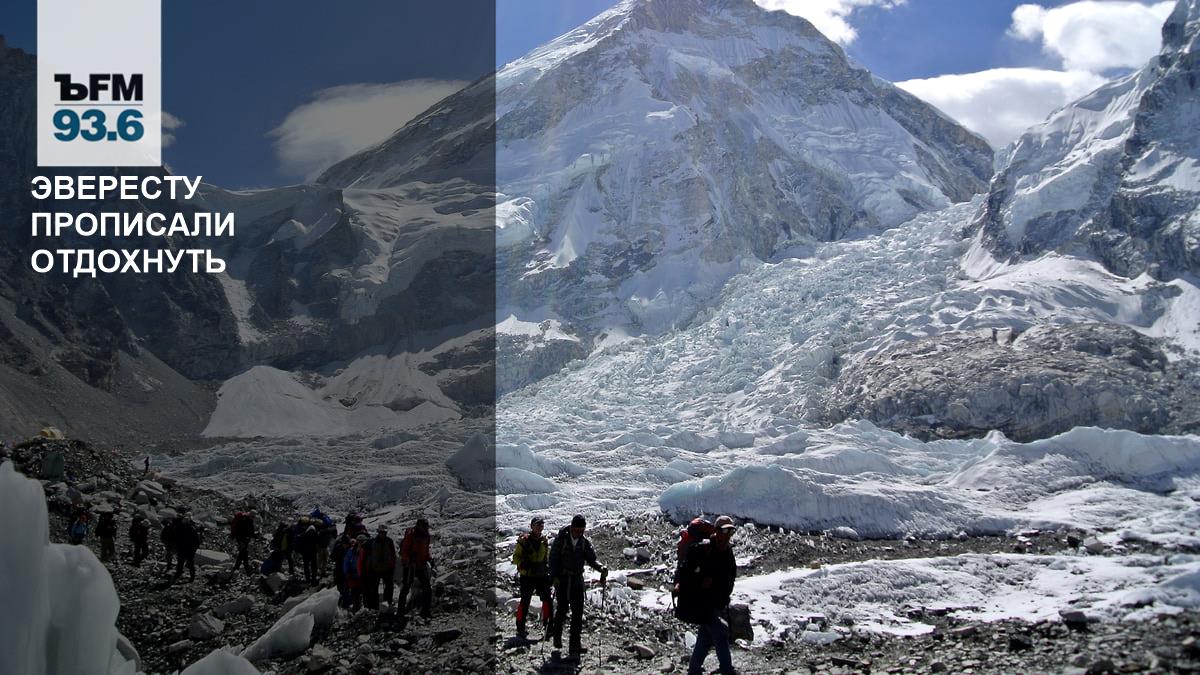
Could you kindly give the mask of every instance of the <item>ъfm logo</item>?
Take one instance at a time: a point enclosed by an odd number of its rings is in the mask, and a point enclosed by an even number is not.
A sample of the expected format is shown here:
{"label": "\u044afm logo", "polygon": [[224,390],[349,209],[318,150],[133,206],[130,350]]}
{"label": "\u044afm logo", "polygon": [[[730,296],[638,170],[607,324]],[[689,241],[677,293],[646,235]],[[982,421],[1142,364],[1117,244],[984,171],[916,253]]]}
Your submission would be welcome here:
{"label": "\u044afm logo", "polygon": [[[58,100],[53,119],[56,139],[66,142],[74,141],[78,138],[84,141],[137,141],[144,135],[143,114],[139,109],[143,100],[143,74],[99,73],[89,74],[86,82],[75,82],[70,74],[56,73],[53,80],[58,86]],[[111,116],[104,106],[117,106]],[[108,127],[108,119],[116,119],[113,128]]]}

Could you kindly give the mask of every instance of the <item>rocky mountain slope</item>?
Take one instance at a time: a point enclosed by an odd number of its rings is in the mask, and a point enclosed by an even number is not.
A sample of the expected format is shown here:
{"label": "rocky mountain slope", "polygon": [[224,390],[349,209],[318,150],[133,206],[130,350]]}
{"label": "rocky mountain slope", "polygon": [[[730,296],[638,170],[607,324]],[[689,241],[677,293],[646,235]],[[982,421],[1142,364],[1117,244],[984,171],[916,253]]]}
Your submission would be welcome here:
{"label": "rocky mountain slope", "polygon": [[[58,240],[30,237],[31,212],[77,206],[35,203],[27,188],[37,169],[33,143],[34,57],[0,45],[0,119],[4,130],[0,142],[0,204],[12,218],[0,249],[0,377],[0,433],[18,436],[49,424],[93,440],[182,439],[202,433],[265,433],[226,416],[214,427],[210,418],[224,400],[244,402],[252,391],[263,395],[255,410],[262,415],[288,402],[287,386],[309,392],[308,417],[329,422],[330,433],[362,426],[397,426],[476,414],[493,402],[494,227],[490,197],[454,181],[370,192],[304,186],[236,193],[205,184],[195,201],[109,202],[89,206],[96,211],[220,212],[236,214],[236,238],[165,237],[82,239],[70,234]],[[78,246],[86,248],[212,248],[229,263],[224,274],[108,274],[93,278],[34,273],[28,260],[35,249]],[[231,396],[217,389],[232,377]],[[247,375],[256,366],[269,370]]]}

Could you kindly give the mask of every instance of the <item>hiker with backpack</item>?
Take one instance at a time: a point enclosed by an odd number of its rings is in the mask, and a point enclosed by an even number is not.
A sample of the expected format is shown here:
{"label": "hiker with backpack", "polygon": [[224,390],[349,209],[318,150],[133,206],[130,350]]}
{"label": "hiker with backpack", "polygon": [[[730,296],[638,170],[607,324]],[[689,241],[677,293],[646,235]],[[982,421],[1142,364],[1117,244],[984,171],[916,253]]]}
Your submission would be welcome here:
{"label": "hiker with backpack", "polygon": [[675,615],[682,621],[696,626],[697,638],[689,663],[688,674],[693,675],[704,673],[703,664],[710,650],[715,649],[719,665],[719,672],[726,675],[734,674],[730,651],[728,627],[721,617],[729,605],[736,575],[736,563],[730,540],[737,528],[730,516],[721,516],[712,524],[713,533],[707,538],[698,538],[688,543],[676,571],[673,592],[676,599]]}
{"label": "hiker with backpack", "polygon": [[256,531],[253,511],[239,511],[234,514],[230,524],[230,533],[237,546],[237,556],[232,566],[235,571],[240,565],[247,574],[252,573],[249,557],[249,548]]}
{"label": "hiker with backpack", "polygon": [[348,534],[343,533],[334,541],[331,552],[331,556],[334,563],[333,575],[336,586],[339,592],[339,606],[347,609],[350,605],[350,594],[343,565],[347,554],[353,546],[353,541]]}
{"label": "hiker with backpack", "polygon": [[397,602],[397,607],[402,615],[406,614],[409,602],[409,592],[415,583],[419,595],[420,615],[427,620],[431,617],[433,564],[431,552],[431,534],[428,521],[423,517],[418,519],[413,527],[407,529],[402,539],[400,556],[402,565],[402,587]]}
{"label": "hiker with backpack", "polygon": [[74,545],[82,545],[87,538],[90,519],[90,514],[84,509],[79,509],[74,517],[68,526],[68,538],[70,543]]}
{"label": "hiker with backpack", "polygon": [[288,526],[286,522],[280,521],[272,537],[270,559],[263,572],[268,574],[274,571],[282,571],[282,564],[286,560],[289,570],[289,575],[294,576],[295,570],[292,547],[293,541],[292,528]]}
{"label": "hiker with backpack", "polygon": [[348,595],[347,606],[352,611],[358,611],[362,606],[364,585],[363,580],[365,552],[364,548],[368,538],[366,534],[361,534],[352,540],[351,548],[347,552],[342,564]]}
{"label": "hiker with backpack", "polygon": [[318,545],[316,563],[316,575],[318,579],[322,579],[328,568],[330,549],[337,536],[337,528],[333,519],[316,507],[309,515],[315,522],[318,533]]}
{"label": "hiker with backpack", "polygon": [[585,590],[584,569],[585,564],[600,572],[602,585],[606,583],[608,568],[598,561],[594,548],[589,540],[585,537],[586,521],[582,515],[574,515],[570,525],[560,530],[551,547],[549,555],[549,573],[554,582],[557,605],[552,630],[555,649],[562,649],[562,631],[569,608],[571,617],[569,640],[569,653],[574,657],[586,652],[582,646],[581,639]]}
{"label": "hiker with backpack", "polygon": [[201,544],[202,536],[198,527],[193,521],[190,515],[184,513],[179,519],[176,526],[175,540],[176,548],[176,570],[174,576],[175,581],[181,577],[185,564],[189,571],[189,580],[195,582],[195,555]]}
{"label": "hiker with backpack", "polygon": [[306,583],[310,585],[317,585],[316,569],[317,554],[319,535],[315,526],[310,522],[297,539],[297,544],[296,548],[301,558]]}
{"label": "hiker with backpack", "polygon": [[148,550],[149,524],[141,513],[137,513],[133,517],[129,530],[129,538],[133,548],[133,566],[139,566],[148,554]]}
{"label": "hiker with backpack", "polygon": [[100,514],[96,529],[96,534],[100,541],[100,560],[105,563],[109,562],[115,555],[115,539],[117,535],[117,526],[115,518],[115,513],[111,511],[105,511]]}
{"label": "hiker with backpack", "polygon": [[168,518],[164,524],[160,533],[160,540],[163,546],[165,567],[164,568],[164,576],[170,574],[172,565],[172,561],[176,551],[177,545],[176,544],[179,516]]}
{"label": "hiker with backpack", "polygon": [[356,539],[360,535],[368,535],[367,527],[363,524],[361,516],[354,512],[350,512],[345,519],[343,532],[349,535],[352,539]]}
{"label": "hiker with backpack", "polygon": [[384,587],[383,601],[392,606],[396,570],[397,554],[395,543],[387,534],[386,526],[380,525],[374,538],[370,539],[367,545],[367,569],[364,577],[365,591],[364,600],[366,608],[378,610],[381,606],[381,600],[379,594],[379,584],[382,580]]}
{"label": "hiker with backpack", "polygon": [[549,566],[549,548],[547,539],[543,536],[544,520],[535,516],[530,522],[530,531],[519,536],[512,560],[518,569],[520,597],[516,612],[517,636],[523,639],[527,636],[527,615],[532,596],[536,592],[541,602],[541,618],[544,630],[550,625],[553,612]]}

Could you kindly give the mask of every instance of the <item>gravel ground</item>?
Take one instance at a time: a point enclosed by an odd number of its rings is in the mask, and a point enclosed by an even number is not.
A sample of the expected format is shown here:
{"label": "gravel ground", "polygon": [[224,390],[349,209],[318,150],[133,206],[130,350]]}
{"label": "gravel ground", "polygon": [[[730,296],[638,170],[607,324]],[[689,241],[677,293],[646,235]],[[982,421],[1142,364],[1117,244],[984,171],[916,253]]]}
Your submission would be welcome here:
{"label": "gravel ground", "polygon": [[[687,627],[666,613],[634,617],[588,605],[585,644],[590,650],[578,664],[556,660],[548,643],[514,644],[515,623],[507,600],[517,592],[513,579],[495,572],[495,559],[511,556],[512,532],[498,533],[496,550],[481,549],[476,542],[447,542],[437,551],[441,568],[434,619],[403,622],[390,612],[363,611],[340,616],[331,627],[316,631],[311,648],[300,656],[256,664],[266,673],[385,673],[434,672],[569,673],[582,672],[649,673],[685,672]],[[226,517],[245,503],[209,491],[195,490],[158,477],[163,493],[152,508],[135,498],[142,475],[123,456],[76,441],[35,440],[12,451],[19,467],[34,475],[45,452],[63,451],[68,481],[45,481],[52,540],[63,540],[70,511],[81,502],[95,510],[116,507],[119,515],[118,559],[108,565],[123,604],[117,625],[138,651],[147,673],[173,673],[218,647],[237,649],[260,637],[296,600],[316,590],[285,574],[277,591],[266,586],[261,575],[234,572],[228,563],[201,567],[196,581],[169,583],[156,530],[151,534],[151,559],[138,568],[131,564],[126,536],[131,514],[139,508],[159,512],[187,505],[206,532],[204,548],[233,555]],[[920,621],[935,626],[932,633],[910,638],[847,630],[845,637],[824,646],[792,640],[740,645],[734,652],[735,666],[743,673],[872,672],[904,673],[1119,672],[1200,672],[1200,612],[1185,612],[1135,623],[1111,622],[1069,626],[1062,622],[967,622],[941,611],[909,608]],[[821,565],[863,560],[948,556],[969,553],[1059,553],[1076,549],[1085,532],[1028,532],[1012,537],[970,537],[946,540],[859,541],[745,525],[735,538],[739,558],[750,559],[739,575],[759,574],[802,565]],[[678,527],[659,516],[641,516],[600,524],[589,530],[601,559],[614,568],[655,570],[637,578],[648,587],[668,588]],[[222,616],[223,626],[215,636],[196,637],[188,631],[196,617],[243,598],[249,610]],[[291,503],[259,496],[260,530],[296,513]],[[1153,545],[1132,541],[1130,551],[1159,553]],[[642,547],[650,560],[631,560],[624,551]],[[541,629],[531,624],[531,635],[538,638]],[[264,540],[252,552],[265,554]],[[99,551],[94,536],[86,544]]]}

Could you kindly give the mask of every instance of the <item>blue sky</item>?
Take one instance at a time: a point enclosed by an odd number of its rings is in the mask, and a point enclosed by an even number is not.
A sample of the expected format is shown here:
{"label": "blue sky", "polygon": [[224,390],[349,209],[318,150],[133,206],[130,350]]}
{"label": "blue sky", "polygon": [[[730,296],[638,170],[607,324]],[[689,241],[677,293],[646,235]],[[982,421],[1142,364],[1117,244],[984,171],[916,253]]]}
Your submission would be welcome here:
{"label": "blue sky", "polygon": [[[392,128],[459,86],[582,23],[614,4],[616,0],[497,0],[496,17],[476,9],[483,3],[398,3],[393,0],[363,0],[335,5],[320,0],[260,1],[208,0],[164,3],[164,108],[181,122],[163,156],[174,170],[231,187],[278,185],[314,177],[325,165],[385,137]],[[1142,64],[1158,47],[1158,28],[1174,2],[1095,1],[1026,3],[1010,0],[754,0],[761,5],[805,16],[866,68],[932,102],[998,146],[1011,140],[1024,128],[1109,78]],[[35,51],[34,0],[7,0],[0,4],[0,29],[12,45]],[[337,137],[323,132],[332,126],[347,130]]]}

